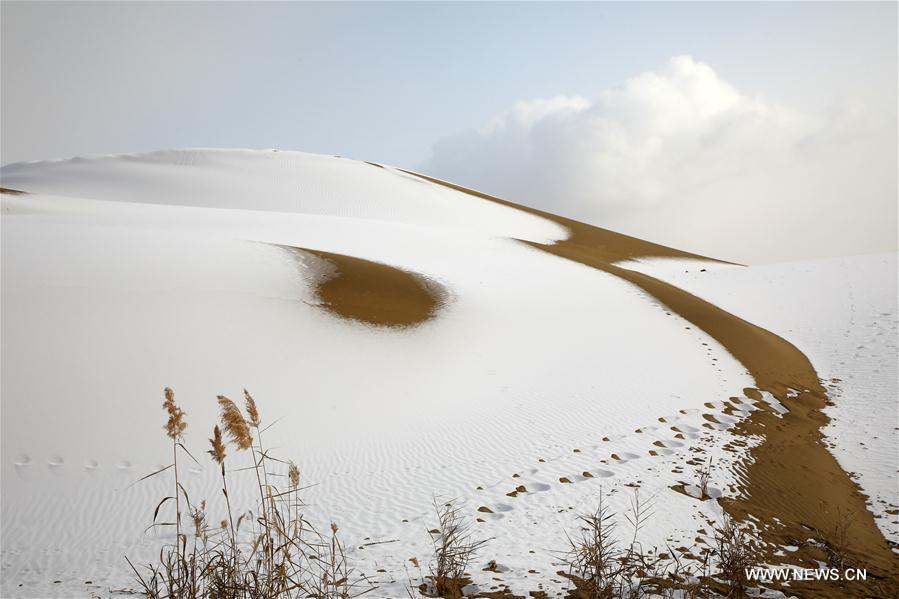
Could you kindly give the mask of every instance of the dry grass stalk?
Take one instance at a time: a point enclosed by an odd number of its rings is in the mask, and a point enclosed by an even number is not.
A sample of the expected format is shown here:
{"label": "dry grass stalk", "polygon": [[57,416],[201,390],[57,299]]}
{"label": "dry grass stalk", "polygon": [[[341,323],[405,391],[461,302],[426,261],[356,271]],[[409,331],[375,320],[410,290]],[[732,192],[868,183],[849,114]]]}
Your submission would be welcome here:
{"label": "dry grass stalk", "polygon": [[[654,549],[646,550],[639,540],[639,533],[651,515],[651,507],[641,500],[635,490],[629,510],[623,516],[633,532],[627,542],[619,535],[615,516],[600,497],[599,508],[594,512],[580,516],[581,530],[577,537],[569,539],[569,551],[562,556],[568,567],[568,573],[576,588],[568,596],[577,599],[635,599],[648,596],[677,597],[683,599],[697,599],[709,597],[744,597],[748,586],[747,571],[759,563],[762,556],[760,546],[748,525],[739,524],[726,514],[721,524],[714,529],[714,547],[700,551],[700,557],[690,556],[692,563],[688,564],[669,546],[664,554]],[[836,531],[832,538],[841,538]]]}
{"label": "dry grass stalk", "polygon": [[[245,419],[240,413],[235,404],[229,400],[224,405],[220,396],[219,401],[223,406],[223,420],[225,416],[225,406],[230,403],[227,412],[229,418],[233,419],[235,423],[239,420],[246,432],[245,437],[248,447],[252,449],[254,460],[254,469],[257,479],[260,495],[261,518],[263,527],[267,530],[274,530],[275,535],[260,535],[257,546],[265,564],[265,568],[270,570],[276,567],[275,553],[278,547],[286,547],[286,538],[282,527],[278,526],[278,513],[268,475],[266,464],[268,457],[264,449],[260,428],[261,420],[257,406],[254,399],[248,391],[244,388],[245,406],[249,419]],[[254,428],[256,432],[257,445],[253,446],[253,439],[250,435],[249,426]]]}
{"label": "dry grass stalk", "polygon": [[849,543],[849,532],[855,519],[850,515],[838,508],[836,521],[829,535],[823,535],[819,532],[817,536],[825,539],[824,545],[827,558],[827,562],[830,567],[844,570],[850,566],[851,562]]}
{"label": "dry grass stalk", "polygon": [[467,571],[470,563],[487,542],[487,540],[476,540],[465,517],[452,501],[440,502],[435,498],[434,507],[437,514],[438,526],[436,530],[430,532],[434,549],[430,570],[429,580],[419,587],[423,594],[436,597],[455,596],[460,595],[460,589],[468,582]]}
{"label": "dry grass stalk", "polygon": [[688,564],[677,551],[668,546],[667,556],[670,556],[670,562],[665,573],[667,578],[667,584],[661,588],[665,591],[665,597],[684,599],[703,599],[719,595],[711,590],[705,581],[710,580],[710,565],[711,552],[704,552],[700,561]]}
{"label": "dry grass stalk", "polygon": [[[299,469],[292,461],[287,463],[288,488],[283,491],[268,483],[268,464],[282,462],[268,456],[261,443],[259,411],[253,398],[245,391],[249,425],[233,401],[223,396],[218,397],[221,414],[221,428],[215,425],[207,452],[220,469],[228,514],[218,527],[209,528],[206,501],[193,505],[179,480],[177,461],[179,451],[187,451],[182,443],[185,427],[184,412],[174,403],[174,392],[166,388],[164,407],[170,417],[165,429],[173,444],[174,462],[154,475],[174,467],[175,494],[162,500],[156,508],[153,526],[176,525],[176,542],[161,549],[158,563],[146,566],[143,573],[128,560],[146,596],[151,599],[350,599],[373,589],[365,577],[355,576],[349,566],[343,545],[338,538],[338,526],[332,523],[330,536],[320,535],[304,518]],[[247,513],[234,520],[229,497],[223,429],[239,449],[252,449],[256,480],[261,499],[260,514],[251,530],[240,530]],[[180,524],[182,513],[181,496],[194,526],[192,541],[182,534]],[[175,498],[175,522],[155,522],[163,505]],[[249,426],[256,427],[258,445],[254,447]]]}
{"label": "dry grass stalk", "polygon": [[615,537],[616,523],[601,494],[599,504],[595,512],[580,515],[581,528],[580,535],[573,539],[569,537],[569,549],[564,561],[568,566],[569,575],[576,580],[580,596],[591,599],[602,599],[614,597],[613,591],[622,572],[620,561],[621,554]]}
{"label": "dry grass stalk", "polygon": [[635,490],[629,509],[622,516],[630,528],[629,538],[621,539],[615,513],[607,506],[602,495],[596,511],[579,516],[581,530],[575,538],[569,537],[569,549],[562,557],[568,568],[568,576],[575,586],[568,596],[579,599],[637,599],[650,596],[696,598],[708,596],[701,579],[708,576],[708,555],[701,566],[686,566],[669,547],[668,553],[660,553],[655,548],[646,549],[640,541],[640,532],[652,514],[652,505],[642,500]]}
{"label": "dry grass stalk", "polygon": [[701,467],[697,470],[697,476],[698,486],[702,500],[710,499],[709,488],[709,483],[711,479],[712,457],[710,456],[706,464]]}
{"label": "dry grass stalk", "polygon": [[729,596],[744,596],[748,583],[746,571],[759,563],[760,547],[745,525],[740,525],[725,513],[723,523],[715,529],[716,555],[720,577],[724,580],[730,590]]}
{"label": "dry grass stalk", "polygon": [[[176,530],[176,543],[180,544],[182,539],[181,526],[181,516],[182,512],[180,504],[182,489],[180,482],[178,463],[178,447],[183,447],[181,440],[188,423],[184,420],[185,414],[175,402],[173,390],[167,386],[164,390],[164,399],[163,408],[168,414],[168,418],[164,428],[168,437],[172,440],[173,461],[172,466],[174,474],[174,496],[176,507],[176,518],[174,523]],[[178,563],[179,569],[182,564]],[[162,502],[167,501],[163,498]]]}

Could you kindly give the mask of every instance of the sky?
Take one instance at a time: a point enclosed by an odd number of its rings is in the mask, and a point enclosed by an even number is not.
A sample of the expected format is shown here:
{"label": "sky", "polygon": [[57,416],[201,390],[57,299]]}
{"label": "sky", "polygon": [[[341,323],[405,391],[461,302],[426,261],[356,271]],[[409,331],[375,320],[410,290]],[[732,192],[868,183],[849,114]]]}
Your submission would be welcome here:
{"label": "sky", "polygon": [[281,148],[340,155],[415,169],[529,205],[680,248],[747,264],[896,250],[897,5],[893,3],[270,3],[101,2],[23,3],[0,3],[0,163],[184,147]]}

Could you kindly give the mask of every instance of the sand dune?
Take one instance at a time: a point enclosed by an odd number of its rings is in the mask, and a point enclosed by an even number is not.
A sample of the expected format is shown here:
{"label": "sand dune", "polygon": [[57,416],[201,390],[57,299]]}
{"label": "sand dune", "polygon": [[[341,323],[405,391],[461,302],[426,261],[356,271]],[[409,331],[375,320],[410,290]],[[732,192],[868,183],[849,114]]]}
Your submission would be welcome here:
{"label": "sand dune", "polygon": [[[852,556],[884,581],[895,583],[895,558],[854,483],[821,442],[827,392],[810,360],[781,329],[774,332],[666,275],[634,264],[651,257],[704,277],[756,272],[526,208],[454,185],[391,167],[291,152],[190,150],[8,166],[2,170],[3,184],[29,193],[3,195],[3,567],[2,596],[73,596],[133,587],[122,555],[149,561],[164,537],[142,533],[162,488],[155,482],[130,484],[166,459],[160,404],[162,386],[174,386],[189,417],[188,446],[201,455],[216,413],[214,395],[250,387],[274,427],[266,434],[284,457],[298,461],[309,483],[310,519],[339,522],[355,565],[376,579],[379,597],[403,597],[409,557],[428,563],[433,496],[455,497],[489,543],[471,576],[481,591],[564,593],[557,556],[580,511],[593,509],[600,494],[620,513],[636,488],[658,506],[643,542],[699,555],[710,541],[710,525],[724,514],[760,519],[770,562],[814,567],[822,548],[803,539],[825,537],[837,510],[853,512]],[[836,596],[873,591],[869,585],[793,583],[793,593]],[[698,500],[687,491],[705,459],[713,457],[713,500]],[[203,465],[189,472],[192,485],[217,510],[215,472]]]}
{"label": "sand dune", "polygon": [[[529,243],[552,254],[602,270],[632,283],[721,343],[751,374],[760,390],[767,391],[790,409],[785,415],[766,409],[755,412],[738,425],[739,434],[761,436],[765,441],[751,450],[752,461],[741,478],[743,496],[722,503],[726,511],[742,520],[753,517],[767,523],[778,520],[778,525],[765,525],[762,530],[772,546],[770,560],[777,547],[791,544],[808,530],[833,530],[847,514],[854,514],[850,534],[854,560],[870,568],[878,578],[893,579],[899,563],[865,505],[865,497],[851,478],[840,466],[824,444],[821,429],[830,421],[823,411],[827,404],[827,393],[807,356],[785,339],[735,316],[691,294],[642,272],[631,271],[617,266],[612,262],[651,257],[702,258],[531,209],[518,208],[554,220],[569,230],[569,238],[553,244]],[[818,595],[841,596],[847,589],[834,590],[830,584],[813,584],[808,586]],[[489,196],[425,176],[429,180],[488,200],[511,204]],[[820,552],[813,549],[804,558],[811,561],[822,558]],[[750,399],[762,399],[751,390],[745,390]],[[849,592],[864,594],[865,584]]]}

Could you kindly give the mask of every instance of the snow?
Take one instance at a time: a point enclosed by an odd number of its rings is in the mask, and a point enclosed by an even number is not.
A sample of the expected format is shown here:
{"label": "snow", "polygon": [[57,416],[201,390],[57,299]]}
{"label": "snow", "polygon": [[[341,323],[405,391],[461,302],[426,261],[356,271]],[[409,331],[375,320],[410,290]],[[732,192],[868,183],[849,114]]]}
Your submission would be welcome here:
{"label": "snow", "polygon": [[567,234],[564,228],[548,220],[435,186],[395,169],[385,169],[365,162],[300,152],[202,149],[190,149],[142,154],[7,165],[3,170],[4,187],[34,192],[122,202],[289,212],[435,226],[543,242],[564,239]]}
{"label": "snow", "polygon": [[[186,445],[203,465],[184,468],[192,496],[210,499],[210,513],[218,509],[216,474],[204,454],[216,414],[215,395],[239,397],[244,386],[254,394],[269,428],[265,440],[277,456],[298,462],[308,489],[309,517],[321,526],[337,521],[354,566],[379,582],[373,597],[403,597],[409,557],[428,564],[434,497],[454,498],[489,543],[472,572],[474,583],[486,589],[500,581],[521,595],[541,587],[555,593],[566,586],[555,573],[578,512],[594,510],[601,492],[620,515],[640,485],[640,497],[659,506],[643,534],[645,545],[694,544],[698,529],[721,514],[715,501],[701,501],[670,489],[698,480],[690,461],[699,447],[712,458],[714,493],[734,493],[730,465],[741,456],[722,451],[734,419],[720,413],[721,401],[753,385],[746,371],[716,342],[620,279],[535,249],[515,239],[549,242],[566,238],[565,229],[547,220],[410,177],[400,171],[335,157],[276,151],[191,150],[11,165],[2,169],[3,186],[30,193],[2,196],[2,576],[0,595],[7,597],[77,596],[135,587],[123,556],[145,563],[153,559],[166,535],[144,531],[167,482],[158,478],[134,484],[139,477],[166,463],[171,449],[163,433],[162,388],[172,386],[189,422]],[[380,329],[336,318],[317,306],[311,269],[275,243],[363,257],[425,275],[443,284],[451,297],[436,318],[410,330]],[[765,273],[743,284],[748,269],[727,266],[701,275],[720,277],[722,290],[754,287],[762,294],[786,283]],[[250,506],[254,501],[243,473],[233,473],[233,502]],[[723,307],[736,300],[751,319],[753,305],[724,291]],[[702,413],[714,413],[720,431],[703,427]],[[854,379],[845,378],[841,390],[852,397]],[[481,571],[493,558],[505,572]],[[521,484],[528,492],[508,497]]]}

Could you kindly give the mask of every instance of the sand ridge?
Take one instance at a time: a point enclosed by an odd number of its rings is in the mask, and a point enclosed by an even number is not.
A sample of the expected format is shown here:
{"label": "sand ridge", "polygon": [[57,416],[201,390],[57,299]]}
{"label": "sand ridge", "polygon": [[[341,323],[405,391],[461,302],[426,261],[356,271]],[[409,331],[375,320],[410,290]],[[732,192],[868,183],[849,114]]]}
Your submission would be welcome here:
{"label": "sand ridge", "polygon": [[697,259],[727,264],[727,262],[672,248],[613,231],[593,226],[543,211],[521,205],[474,190],[425,175],[398,168],[396,170],[481,199],[496,203],[549,220],[569,230],[570,236],[566,239],[553,244],[533,244],[536,248],[544,249],[555,246],[553,253],[594,267],[598,264],[609,264],[641,257],[659,257]]}

